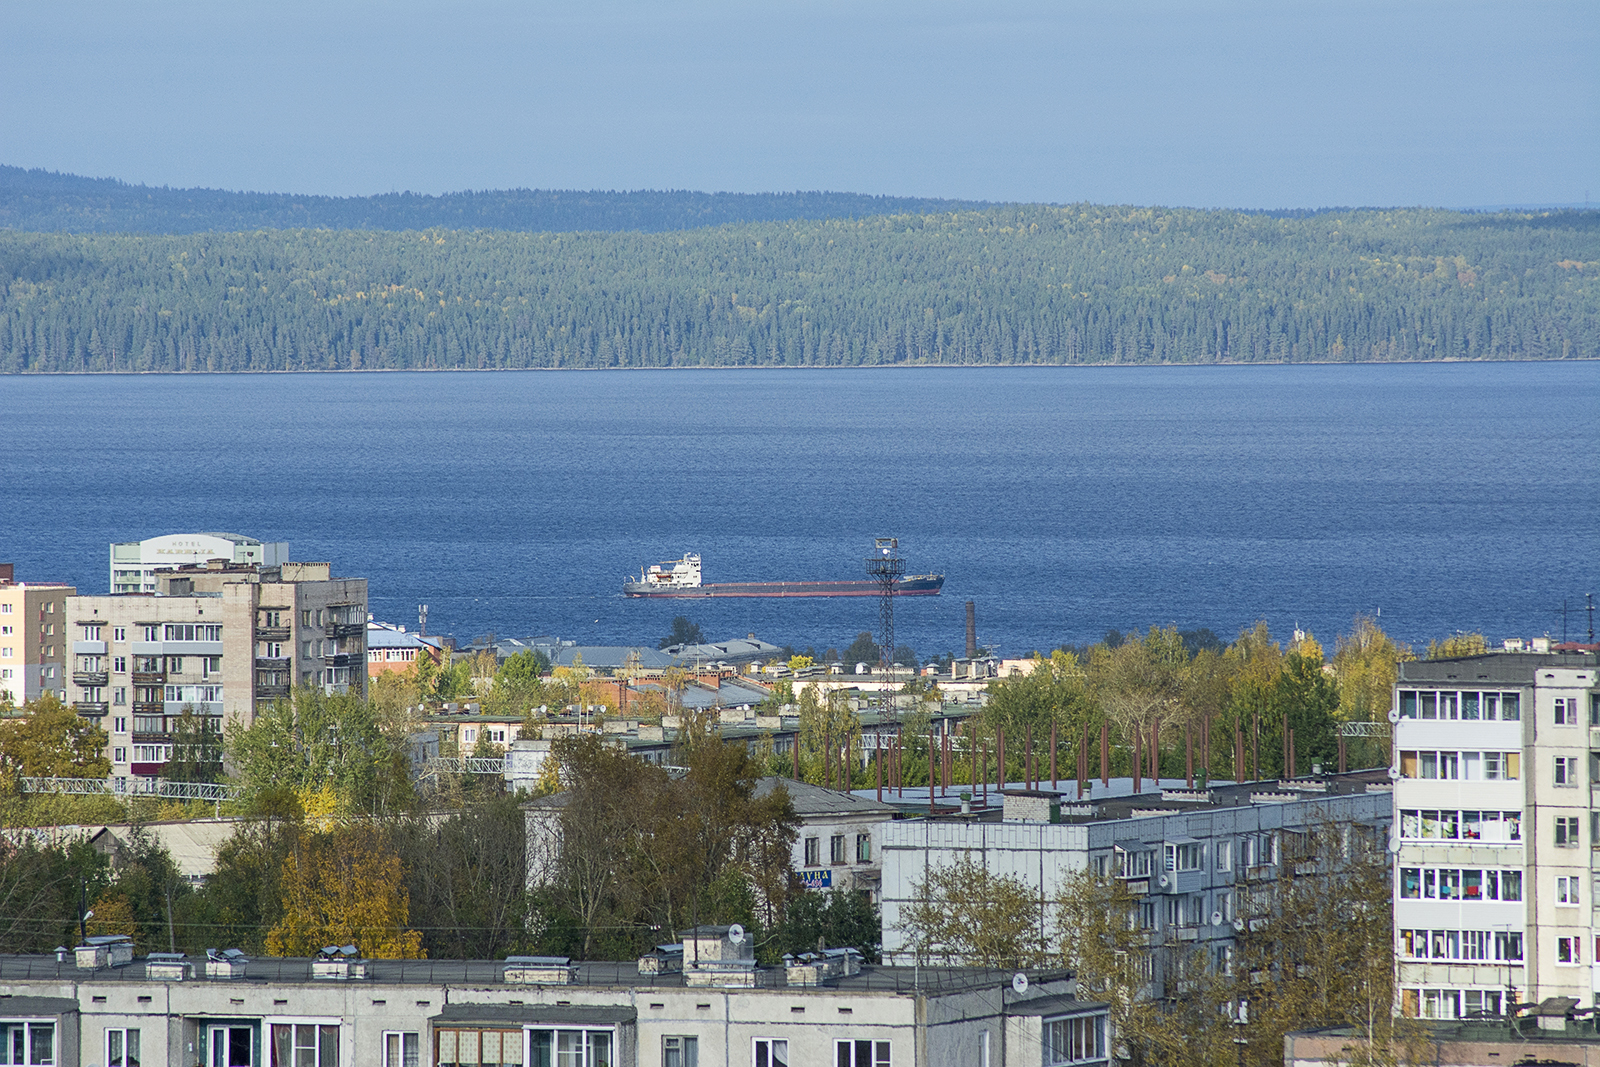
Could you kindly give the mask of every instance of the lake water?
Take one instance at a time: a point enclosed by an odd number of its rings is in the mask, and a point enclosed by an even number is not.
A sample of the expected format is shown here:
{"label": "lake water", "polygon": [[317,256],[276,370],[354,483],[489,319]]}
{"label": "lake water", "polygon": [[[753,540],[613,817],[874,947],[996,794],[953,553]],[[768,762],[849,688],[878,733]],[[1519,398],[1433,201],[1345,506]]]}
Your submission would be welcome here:
{"label": "lake water", "polygon": [[223,530],[290,542],[292,559],[332,561],[336,574],[369,577],[375,615],[414,627],[418,603],[430,604],[430,633],[560,636],[586,643],[654,643],[683,612],[715,639],[752,633],[779,644],[840,648],[878,622],[875,600],[632,601],[619,595],[623,576],[647,563],[700,551],[708,581],[857,578],[875,536],[898,535],[911,571],[947,574],[943,596],[897,601],[897,637],[925,656],[964,647],[964,601],[976,601],[980,640],[1012,655],[1157,623],[1210,627],[1227,638],[1261,617],[1282,637],[1298,623],[1331,643],[1358,612],[1378,612],[1390,633],[1416,643],[1463,628],[1499,637],[1562,633],[1561,602],[1570,602],[1569,634],[1584,634],[1583,593],[1596,590],[1600,514],[1600,362],[1332,366],[684,371],[45,377],[0,377],[0,560],[15,561],[19,579],[62,579],[89,593],[107,590],[107,543],[173,532]]}

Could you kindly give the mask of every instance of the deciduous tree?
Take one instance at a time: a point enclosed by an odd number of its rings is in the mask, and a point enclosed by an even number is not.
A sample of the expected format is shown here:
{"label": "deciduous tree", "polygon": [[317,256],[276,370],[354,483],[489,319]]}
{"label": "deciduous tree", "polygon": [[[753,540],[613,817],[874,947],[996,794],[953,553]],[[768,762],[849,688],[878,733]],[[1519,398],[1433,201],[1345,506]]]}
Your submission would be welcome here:
{"label": "deciduous tree", "polygon": [[356,944],[367,958],[422,959],[421,934],[408,929],[409,901],[399,857],[388,848],[377,829],[367,826],[345,826],[325,834],[302,834],[285,861],[282,883],[283,914],[266,937],[266,951],[279,956],[313,956],[322,946]]}

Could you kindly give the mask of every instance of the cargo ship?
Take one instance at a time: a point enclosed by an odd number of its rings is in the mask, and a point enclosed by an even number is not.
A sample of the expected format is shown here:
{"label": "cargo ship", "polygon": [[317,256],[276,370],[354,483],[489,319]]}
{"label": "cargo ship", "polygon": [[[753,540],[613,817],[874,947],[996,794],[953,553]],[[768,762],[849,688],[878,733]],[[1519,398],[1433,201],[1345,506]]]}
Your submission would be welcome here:
{"label": "cargo ship", "polygon": [[[875,580],[802,581],[703,583],[701,558],[698,554],[690,553],[677,560],[665,561],[642,569],[637,579],[631,577],[624,582],[623,593],[630,597],[669,598],[755,597],[766,598],[803,597],[866,597],[880,595],[880,584]],[[894,592],[895,596],[931,596],[939,594],[944,580],[943,574],[903,575],[895,579]]]}

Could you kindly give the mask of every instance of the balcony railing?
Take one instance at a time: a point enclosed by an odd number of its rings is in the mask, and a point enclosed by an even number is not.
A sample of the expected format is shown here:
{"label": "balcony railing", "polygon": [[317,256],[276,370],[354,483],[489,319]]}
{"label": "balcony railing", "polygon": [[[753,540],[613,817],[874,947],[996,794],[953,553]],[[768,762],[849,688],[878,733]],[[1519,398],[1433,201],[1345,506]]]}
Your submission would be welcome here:
{"label": "balcony railing", "polygon": [[163,702],[136,702],[132,704],[133,714],[137,716],[162,716],[166,710]]}
{"label": "balcony railing", "polygon": [[157,672],[137,672],[132,673],[132,684],[137,686],[165,685],[166,675],[165,671]]}
{"label": "balcony railing", "polygon": [[291,635],[291,629],[287,626],[270,627],[266,626],[257,626],[255,632],[255,636],[258,641],[287,641]]}
{"label": "balcony railing", "polygon": [[95,702],[81,701],[74,703],[74,709],[78,715],[86,717],[102,717],[109,713],[109,703],[103,701]]}
{"label": "balcony railing", "polygon": [[366,623],[361,623],[328,623],[325,629],[326,636],[336,639],[366,634]]}
{"label": "balcony railing", "polygon": [[256,684],[255,689],[255,695],[257,699],[279,699],[289,697],[292,688],[286,684]]}
{"label": "balcony railing", "polygon": [[343,667],[353,667],[366,664],[366,653],[342,653],[323,657],[323,666],[336,668]]}
{"label": "balcony railing", "polygon": [[103,687],[109,683],[109,671],[82,671],[74,673],[73,678],[74,683],[83,687]]}
{"label": "balcony railing", "polygon": [[164,732],[149,732],[136,730],[132,732],[132,741],[136,744],[172,744],[172,735]]}

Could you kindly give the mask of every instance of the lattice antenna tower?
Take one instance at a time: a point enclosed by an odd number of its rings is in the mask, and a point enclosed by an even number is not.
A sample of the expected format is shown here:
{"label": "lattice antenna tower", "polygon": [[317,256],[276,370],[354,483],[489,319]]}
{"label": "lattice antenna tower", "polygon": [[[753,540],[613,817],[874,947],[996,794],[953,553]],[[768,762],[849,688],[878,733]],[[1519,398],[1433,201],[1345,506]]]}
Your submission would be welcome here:
{"label": "lattice antenna tower", "polygon": [[867,574],[878,582],[880,607],[880,670],[886,679],[892,667],[894,652],[894,600],[897,582],[905,573],[905,561],[898,555],[898,538],[875,538],[875,554],[865,560]]}

